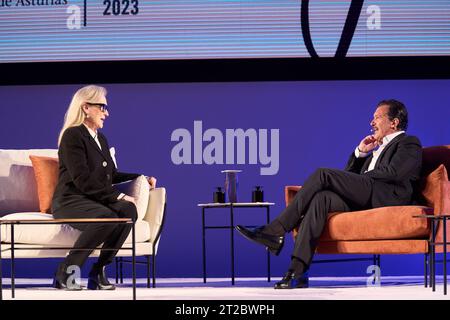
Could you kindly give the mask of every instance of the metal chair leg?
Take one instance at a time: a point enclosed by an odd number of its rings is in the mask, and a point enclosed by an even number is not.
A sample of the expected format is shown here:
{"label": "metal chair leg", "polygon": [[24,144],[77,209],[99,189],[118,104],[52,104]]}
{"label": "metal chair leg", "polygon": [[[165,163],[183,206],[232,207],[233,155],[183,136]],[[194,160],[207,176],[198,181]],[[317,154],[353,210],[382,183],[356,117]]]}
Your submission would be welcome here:
{"label": "metal chair leg", "polygon": [[156,259],[155,254],[152,254],[152,283],[154,289],[156,286]]}
{"label": "metal chair leg", "polygon": [[147,288],[150,288],[150,255],[148,255],[146,256],[147,272]]}
{"label": "metal chair leg", "polygon": [[120,266],[120,283],[123,284],[123,259],[121,256],[119,264]]}
{"label": "metal chair leg", "polygon": [[119,278],[118,273],[118,259],[119,258],[115,257],[115,281],[117,285],[118,283]]}

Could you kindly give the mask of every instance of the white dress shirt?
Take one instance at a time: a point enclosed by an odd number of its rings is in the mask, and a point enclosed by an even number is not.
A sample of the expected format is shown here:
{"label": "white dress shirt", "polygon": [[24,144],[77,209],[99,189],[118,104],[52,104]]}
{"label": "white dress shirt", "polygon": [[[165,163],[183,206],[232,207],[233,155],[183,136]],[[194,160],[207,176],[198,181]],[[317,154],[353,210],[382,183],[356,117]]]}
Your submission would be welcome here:
{"label": "white dress shirt", "polygon": [[[406,131],[398,131],[384,137],[382,141],[384,142],[374,151],[373,152],[373,158],[372,158],[368,168],[365,172],[367,172],[373,170],[378,159],[380,155],[386,146],[396,137],[401,134],[405,132]],[[358,158],[362,158],[367,157],[370,153],[371,152],[367,153],[361,152],[359,151],[358,147],[356,147],[355,152],[355,156]]]}

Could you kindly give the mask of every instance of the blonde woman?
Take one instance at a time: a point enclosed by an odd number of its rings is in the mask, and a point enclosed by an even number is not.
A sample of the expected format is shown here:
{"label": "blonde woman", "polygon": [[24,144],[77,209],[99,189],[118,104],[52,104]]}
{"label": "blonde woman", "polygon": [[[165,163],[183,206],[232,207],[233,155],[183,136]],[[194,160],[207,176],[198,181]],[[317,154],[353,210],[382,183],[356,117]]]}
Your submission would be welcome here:
{"label": "blonde woman", "polygon": [[[52,202],[52,211],[55,218],[132,218],[135,222],[137,215],[136,206],[132,197],[121,193],[114,188],[113,184],[137,178],[140,174],[124,173],[117,171],[109,151],[109,147],[106,137],[99,131],[103,126],[109,114],[106,97],[106,89],[99,86],[90,85],[79,89],[74,95],[65,116],[65,121],[58,140],[59,178]],[[131,225],[93,224],[72,224],[73,227],[82,232],[73,247],[95,248],[103,243],[102,249],[120,248],[131,230]],[[54,278],[54,287],[61,289],[74,290],[82,290],[81,285],[71,279],[68,284],[71,267],[82,266],[92,251],[78,250],[71,250],[63,262],[59,265]],[[93,266],[89,274],[88,289],[114,290],[115,286],[109,282],[105,273],[105,266],[112,262],[118,250],[102,250],[97,262]],[[155,177],[150,177],[149,182],[153,189],[156,185]]]}

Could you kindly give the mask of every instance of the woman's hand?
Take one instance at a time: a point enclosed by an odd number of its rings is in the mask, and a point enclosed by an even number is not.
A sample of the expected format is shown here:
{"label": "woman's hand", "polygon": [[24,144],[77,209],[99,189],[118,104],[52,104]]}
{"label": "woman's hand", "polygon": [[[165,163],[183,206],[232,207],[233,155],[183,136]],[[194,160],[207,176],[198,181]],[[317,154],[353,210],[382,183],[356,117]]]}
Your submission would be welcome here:
{"label": "woman's hand", "polygon": [[131,202],[136,205],[135,199],[136,198],[126,195],[121,199],[123,200]]}
{"label": "woman's hand", "polygon": [[148,181],[150,185],[150,189],[152,189],[156,188],[157,179],[154,177],[148,177]]}

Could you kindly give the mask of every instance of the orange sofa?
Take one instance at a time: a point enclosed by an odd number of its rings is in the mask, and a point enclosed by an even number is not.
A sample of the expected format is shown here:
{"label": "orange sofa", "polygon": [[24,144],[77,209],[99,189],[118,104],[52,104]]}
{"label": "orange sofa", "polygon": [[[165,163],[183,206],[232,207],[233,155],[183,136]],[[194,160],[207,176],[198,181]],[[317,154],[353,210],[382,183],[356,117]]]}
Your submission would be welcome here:
{"label": "orange sofa", "polygon": [[[450,168],[450,145],[424,148],[423,153],[422,177],[415,198],[418,205],[398,206],[390,206],[361,211],[330,213],[327,224],[320,239],[316,252],[320,254],[373,254],[375,263],[379,265],[379,254],[424,254],[425,260],[425,276],[428,272],[429,242],[431,238],[431,224],[429,219],[413,217],[427,214],[440,215],[445,213],[450,214],[450,185],[447,172]],[[285,196],[286,206],[290,203],[301,186],[285,186]],[[442,225],[437,226],[437,242],[442,241],[443,235]],[[442,252],[443,246],[438,246],[435,252]],[[447,228],[447,236],[450,240],[450,228]],[[294,230],[293,235],[296,236],[298,230]],[[446,249],[450,251],[450,246]]]}

